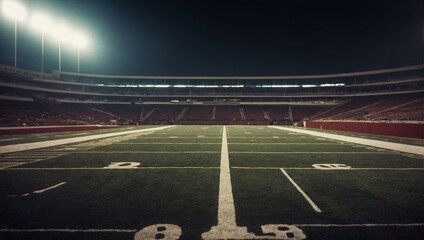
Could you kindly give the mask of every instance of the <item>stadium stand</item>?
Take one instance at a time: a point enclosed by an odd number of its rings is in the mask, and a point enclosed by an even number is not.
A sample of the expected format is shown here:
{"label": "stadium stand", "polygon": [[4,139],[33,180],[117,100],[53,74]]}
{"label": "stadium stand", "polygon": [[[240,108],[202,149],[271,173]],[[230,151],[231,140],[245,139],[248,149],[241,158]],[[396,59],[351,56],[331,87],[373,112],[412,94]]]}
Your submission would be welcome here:
{"label": "stadium stand", "polygon": [[0,100],[2,104],[0,111],[0,126],[96,124],[259,124],[305,125],[304,121],[378,121],[423,124],[424,65],[362,72],[321,75],[261,77],[157,77],[84,74],[63,72],[41,73],[0,65]]}

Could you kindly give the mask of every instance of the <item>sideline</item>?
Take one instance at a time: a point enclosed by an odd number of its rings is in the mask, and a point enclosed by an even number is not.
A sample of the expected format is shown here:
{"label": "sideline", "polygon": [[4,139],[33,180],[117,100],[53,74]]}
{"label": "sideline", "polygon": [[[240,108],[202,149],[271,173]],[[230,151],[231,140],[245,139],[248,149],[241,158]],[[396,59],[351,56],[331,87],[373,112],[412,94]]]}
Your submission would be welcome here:
{"label": "sideline", "polygon": [[352,137],[326,133],[319,132],[300,129],[294,128],[283,127],[273,126],[268,126],[271,128],[293,132],[305,134],[337,140],[354,143],[364,145],[382,148],[403,152],[415,154],[422,155],[424,156],[424,147],[410,145],[397,143],[388,142],[376,140],[372,140],[363,138]]}
{"label": "sideline", "polygon": [[49,147],[61,145],[86,141],[93,140],[110,137],[125,135],[129,134],[138,133],[148,132],[166,129],[168,128],[175,127],[175,124],[170,126],[159,127],[144,129],[127,131],[102,134],[100,134],[89,136],[76,137],[56,140],[52,140],[40,142],[10,145],[2,146],[0,148],[0,154],[5,153],[9,153],[36,149]]}

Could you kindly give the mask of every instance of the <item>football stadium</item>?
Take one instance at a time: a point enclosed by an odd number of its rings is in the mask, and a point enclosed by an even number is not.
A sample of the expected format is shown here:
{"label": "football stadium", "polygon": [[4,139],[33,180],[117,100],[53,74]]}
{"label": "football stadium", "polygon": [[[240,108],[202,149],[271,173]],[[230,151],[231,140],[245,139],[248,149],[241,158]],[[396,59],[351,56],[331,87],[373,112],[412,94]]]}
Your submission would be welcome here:
{"label": "football stadium", "polygon": [[138,240],[147,239],[190,240],[271,239],[292,240],[422,239],[424,235],[424,14],[422,1],[302,1],[289,3],[285,1],[94,1],[1,0],[0,35],[0,239],[71,239]]}

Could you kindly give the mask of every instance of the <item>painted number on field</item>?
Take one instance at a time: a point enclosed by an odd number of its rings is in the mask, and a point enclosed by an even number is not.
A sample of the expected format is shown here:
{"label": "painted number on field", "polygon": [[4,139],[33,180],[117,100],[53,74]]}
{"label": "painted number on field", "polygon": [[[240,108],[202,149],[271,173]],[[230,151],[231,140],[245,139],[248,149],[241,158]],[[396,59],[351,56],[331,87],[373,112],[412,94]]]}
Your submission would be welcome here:
{"label": "painted number on field", "polygon": [[103,167],[106,169],[132,169],[136,168],[141,164],[137,162],[113,162],[108,165],[109,166]]}
{"label": "painted number on field", "polygon": [[144,228],[136,233],[134,237],[134,240],[154,240],[158,239],[169,240],[176,240],[180,239],[182,232],[180,227],[176,225],[170,224],[154,224],[156,225],[149,226]]}
{"label": "painted number on field", "polygon": [[[206,240],[229,239],[264,239],[287,240],[301,240],[306,239],[306,236],[301,229],[293,225],[277,224],[268,224],[261,227],[263,233],[268,235],[263,236],[254,234],[247,231],[246,227],[238,227],[231,229],[226,229],[212,228],[211,232],[202,234],[202,239]],[[171,240],[178,240],[182,234],[182,230],[179,226],[171,224],[156,224],[144,228],[137,232],[134,237],[134,240],[154,240],[158,239]]]}
{"label": "painted number on field", "polygon": [[331,164],[313,164],[312,166],[317,169],[324,170],[343,170],[350,169],[351,167],[344,164],[340,164],[335,163]]}

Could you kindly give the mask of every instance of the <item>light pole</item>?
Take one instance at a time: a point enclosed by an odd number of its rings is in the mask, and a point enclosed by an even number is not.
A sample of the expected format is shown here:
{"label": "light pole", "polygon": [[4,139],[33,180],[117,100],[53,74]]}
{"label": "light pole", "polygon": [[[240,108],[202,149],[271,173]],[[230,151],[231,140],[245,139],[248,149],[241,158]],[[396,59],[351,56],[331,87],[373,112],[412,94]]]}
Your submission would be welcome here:
{"label": "light pole", "polygon": [[57,25],[53,33],[54,38],[58,40],[59,44],[58,45],[58,65],[59,71],[60,73],[62,68],[61,65],[61,51],[62,43],[66,42],[67,41],[71,41],[71,32],[67,26],[63,24],[61,25]]}
{"label": "light pole", "polygon": [[80,71],[80,50],[86,48],[87,46],[87,38],[82,33],[78,32],[78,33],[73,34],[73,39],[72,43],[77,49],[77,66],[78,74]]}
{"label": "light pole", "polygon": [[2,9],[4,14],[9,18],[10,18],[14,20],[14,67],[17,68],[17,37],[18,21],[20,21],[25,20],[26,16],[26,10],[24,6],[19,2],[17,1],[5,0],[2,3]]}
{"label": "light pole", "polygon": [[44,72],[44,39],[45,33],[51,30],[52,24],[50,19],[48,16],[40,14],[36,14],[32,19],[32,27],[36,29],[37,30],[41,31],[41,72]]}

